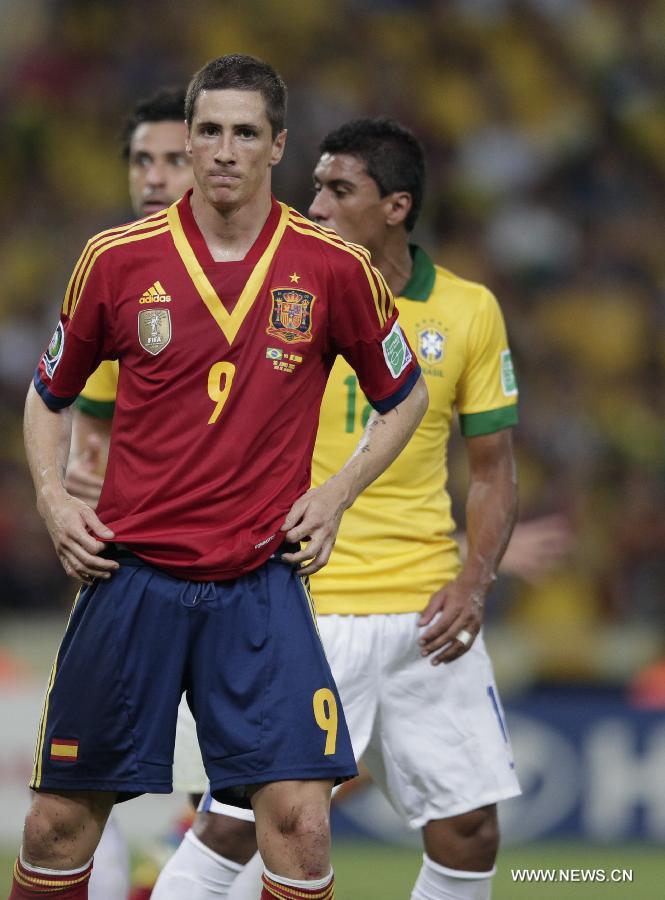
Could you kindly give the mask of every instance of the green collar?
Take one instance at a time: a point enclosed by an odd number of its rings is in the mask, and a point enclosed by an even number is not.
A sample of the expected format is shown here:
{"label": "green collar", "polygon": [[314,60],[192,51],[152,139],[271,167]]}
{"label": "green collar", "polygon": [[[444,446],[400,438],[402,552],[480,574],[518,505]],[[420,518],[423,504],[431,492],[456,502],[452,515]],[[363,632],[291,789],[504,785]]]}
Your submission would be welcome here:
{"label": "green collar", "polygon": [[409,247],[413,261],[413,267],[409,281],[401,293],[402,297],[411,300],[423,302],[428,300],[434,286],[436,274],[434,266],[427,253],[421,247],[410,243]]}

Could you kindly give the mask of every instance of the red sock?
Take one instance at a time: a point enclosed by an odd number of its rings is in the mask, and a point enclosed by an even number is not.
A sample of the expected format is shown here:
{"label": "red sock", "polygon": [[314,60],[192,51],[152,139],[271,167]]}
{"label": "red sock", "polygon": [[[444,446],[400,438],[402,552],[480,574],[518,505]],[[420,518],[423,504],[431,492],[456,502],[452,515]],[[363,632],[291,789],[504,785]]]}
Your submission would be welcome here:
{"label": "red sock", "polygon": [[301,887],[292,887],[280,883],[270,877],[264,872],[262,877],[263,887],[260,900],[294,900],[303,900],[303,898],[309,898],[309,900],[334,900],[334,876],[331,874],[330,880],[325,887],[311,890]]}
{"label": "red sock", "polygon": [[32,871],[24,866],[18,859],[14,865],[12,890],[7,900],[37,900],[37,898],[55,898],[55,900],[88,900],[88,884],[92,870],[92,863],[83,871],[73,873],[51,874],[44,874]]}

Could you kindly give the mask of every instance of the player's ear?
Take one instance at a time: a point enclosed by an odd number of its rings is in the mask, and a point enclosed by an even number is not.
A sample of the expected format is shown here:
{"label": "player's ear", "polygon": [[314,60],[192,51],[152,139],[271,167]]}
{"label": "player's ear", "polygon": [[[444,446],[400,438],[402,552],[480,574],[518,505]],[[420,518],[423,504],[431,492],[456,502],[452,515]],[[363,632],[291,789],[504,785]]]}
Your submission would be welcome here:
{"label": "player's ear", "polygon": [[274,166],[280,162],[284,152],[287,134],[287,129],[282,129],[273,140],[272,151],[270,161],[270,166]]}
{"label": "player's ear", "polygon": [[386,211],[386,224],[393,227],[403,224],[407,217],[412,207],[412,198],[410,193],[405,191],[396,191],[386,196],[384,200]]}
{"label": "player's ear", "polygon": [[188,156],[191,156],[192,152],[191,145],[191,135],[189,123],[185,120],[186,133],[186,137],[185,150]]}

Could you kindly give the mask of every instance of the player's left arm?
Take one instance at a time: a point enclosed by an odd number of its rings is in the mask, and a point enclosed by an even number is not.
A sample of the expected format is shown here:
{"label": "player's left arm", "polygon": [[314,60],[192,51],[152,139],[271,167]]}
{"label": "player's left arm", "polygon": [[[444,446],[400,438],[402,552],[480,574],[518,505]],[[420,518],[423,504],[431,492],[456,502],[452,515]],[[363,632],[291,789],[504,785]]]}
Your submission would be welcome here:
{"label": "player's left arm", "polygon": [[299,564],[306,563],[299,571],[301,575],[311,574],[322,568],[329,561],[344,510],[351,506],[360,493],[388,467],[406,445],[423,417],[428,405],[428,395],[423,376],[419,375],[409,393],[401,402],[385,413],[372,410],[363,435],[351,457],[340,471],[317,488],[311,490],[297,500],[291,509],[282,527],[289,542],[307,541],[305,547],[297,553],[283,555],[284,560]]}
{"label": "player's left arm", "polygon": [[496,572],[511,535],[517,515],[517,480],[512,445],[512,429],[506,428],[494,433],[466,438],[466,443],[469,461],[470,481],[466,505],[467,533],[467,555],[462,569],[456,579],[435,593],[420,618],[420,626],[428,626],[420,638],[422,656],[434,655],[431,663],[450,662],[462,655],[472,643],[465,645],[455,638],[464,628],[475,639],[482,625],[486,595],[496,579]]}

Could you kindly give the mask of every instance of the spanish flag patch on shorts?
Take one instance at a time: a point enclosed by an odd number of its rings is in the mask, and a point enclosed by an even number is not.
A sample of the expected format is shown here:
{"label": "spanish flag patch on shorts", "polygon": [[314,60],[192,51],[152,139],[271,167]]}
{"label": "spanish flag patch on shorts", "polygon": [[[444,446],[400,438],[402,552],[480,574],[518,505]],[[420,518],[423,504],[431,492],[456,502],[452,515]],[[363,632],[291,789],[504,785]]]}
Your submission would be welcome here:
{"label": "spanish flag patch on shorts", "polygon": [[79,740],[71,739],[53,739],[51,742],[50,755],[50,759],[55,761],[76,762],[78,755]]}

